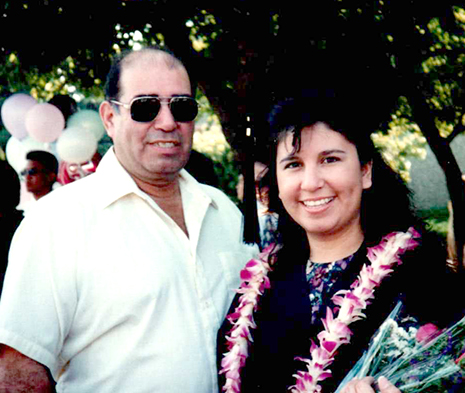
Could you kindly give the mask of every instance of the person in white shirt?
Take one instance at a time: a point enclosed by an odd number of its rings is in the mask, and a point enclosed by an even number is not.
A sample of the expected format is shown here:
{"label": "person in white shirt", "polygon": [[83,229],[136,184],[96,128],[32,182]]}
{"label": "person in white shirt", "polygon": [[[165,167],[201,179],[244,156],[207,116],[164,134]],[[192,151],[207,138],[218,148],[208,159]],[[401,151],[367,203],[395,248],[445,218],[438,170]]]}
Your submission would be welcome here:
{"label": "person in white shirt", "polygon": [[21,174],[25,179],[27,191],[31,193],[36,201],[51,192],[57,179],[58,169],[59,164],[57,158],[52,154],[46,151],[36,150],[28,152],[26,156],[27,162],[27,166]]}
{"label": "person in white shirt", "polygon": [[95,174],[58,189],[37,202],[42,207],[31,212],[22,223],[13,240],[0,310],[0,391],[50,392],[54,390],[70,393],[140,393],[210,393],[218,391],[216,360],[216,336],[239,284],[239,271],[258,249],[242,242],[242,217],[236,206],[219,190],[199,183],[183,169],[189,157],[197,108],[188,74],[184,66],[172,55],[160,49],[149,48],[123,55],[110,70],[106,90],[107,99],[100,107],[101,118],[114,144],[101,161]]}
{"label": "person in white shirt", "polygon": [[26,166],[21,173],[22,180],[20,206],[19,204],[18,209],[23,211],[24,214],[27,214],[29,210],[35,206],[38,200],[60,186],[59,182],[57,182],[57,177],[59,164],[57,158],[50,152],[42,150],[34,150],[27,153],[26,158]]}

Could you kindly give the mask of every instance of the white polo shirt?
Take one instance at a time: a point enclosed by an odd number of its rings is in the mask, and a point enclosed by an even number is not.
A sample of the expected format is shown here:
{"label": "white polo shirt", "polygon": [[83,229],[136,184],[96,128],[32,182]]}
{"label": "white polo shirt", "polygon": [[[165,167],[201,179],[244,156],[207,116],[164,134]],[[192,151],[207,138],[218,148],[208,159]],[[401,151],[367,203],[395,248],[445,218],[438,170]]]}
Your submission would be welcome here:
{"label": "white polo shirt", "polygon": [[239,271],[257,250],[242,243],[242,217],[238,209],[221,191],[198,183],[185,170],[180,173],[181,192],[189,238],[158,206],[151,198],[140,190],[110,150],[102,160],[96,173],[61,188],[41,199],[23,221],[13,240],[3,294],[0,304],[0,342],[12,347],[49,368],[58,382],[57,391],[71,393],[159,392],[168,393],[209,393],[218,392],[216,362],[216,335],[239,285]]}

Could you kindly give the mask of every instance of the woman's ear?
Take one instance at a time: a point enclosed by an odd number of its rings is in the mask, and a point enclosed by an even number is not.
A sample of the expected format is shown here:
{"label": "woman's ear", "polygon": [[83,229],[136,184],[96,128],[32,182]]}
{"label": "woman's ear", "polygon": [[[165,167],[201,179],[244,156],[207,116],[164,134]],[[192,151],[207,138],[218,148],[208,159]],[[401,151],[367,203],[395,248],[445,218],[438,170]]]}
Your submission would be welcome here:
{"label": "woman's ear", "polygon": [[373,162],[371,161],[369,162],[368,162],[362,166],[362,185],[363,189],[369,189],[372,185],[372,174]]}

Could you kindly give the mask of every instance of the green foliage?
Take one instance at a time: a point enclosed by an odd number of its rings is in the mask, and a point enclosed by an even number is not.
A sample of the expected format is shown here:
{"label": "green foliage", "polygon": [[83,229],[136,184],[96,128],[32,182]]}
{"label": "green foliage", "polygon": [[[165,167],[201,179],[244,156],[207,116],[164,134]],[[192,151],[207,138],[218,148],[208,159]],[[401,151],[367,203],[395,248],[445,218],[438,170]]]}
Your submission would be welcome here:
{"label": "green foliage", "polygon": [[165,46],[165,39],[163,34],[155,31],[150,23],[148,23],[141,29],[134,30],[130,27],[118,24],[115,26],[116,38],[113,48],[117,54],[123,50],[131,48],[136,50],[146,46],[152,46],[156,45],[161,46]]}
{"label": "green foliage", "polygon": [[12,53],[4,63],[0,67],[0,76],[4,81],[0,87],[0,95],[5,98],[15,93],[22,92],[29,94],[40,102],[46,102],[56,95],[62,94],[67,95],[75,95],[78,100],[88,97],[95,99],[103,99],[102,85],[102,81],[98,79],[94,79],[94,85],[90,88],[83,88],[80,84],[75,82],[75,60],[69,57],[59,64],[51,67],[50,71],[41,73],[36,69],[26,72],[22,69],[20,61],[16,54]]}
{"label": "green foliage", "polygon": [[[278,80],[285,80],[286,87],[296,82],[305,85],[305,75],[318,75],[312,67],[298,68],[301,58],[306,56],[323,61],[324,55],[336,47],[336,64],[341,64],[330,77],[347,72],[355,81],[359,77],[350,74],[351,63],[364,70],[375,69],[379,74],[379,83],[395,75],[392,88],[403,93],[404,84],[415,69],[418,85],[435,115],[442,136],[450,135],[456,126],[462,124],[462,81],[465,62],[465,10],[452,1],[437,2],[427,5],[419,1],[365,1],[328,0],[318,5],[308,4],[315,17],[297,2],[259,3],[250,0],[191,3],[152,1],[113,1],[111,14],[97,8],[86,7],[87,2],[52,1],[3,2],[3,28],[7,30],[21,21],[27,29],[28,41],[15,41],[15,34],[5,35],[2,47],[5,61],[0,65],[0,96],[4,98],[15,92],[26,91],[38,99],[46,101],[56,94],[71,94],[83,101],[91,99],[97,102],[102,96],[102,81],[111,57],[125,49],[154,44],[167,45],[177,53],[185,55],[193,52],[198,64],[202,65],[198,71],[206,95],[216,100],[215,107],[224,115],[246,110],[258,118],[268,109],[269,86],[274,87]],[[410,104],[404,93],[388,125],[373,135],[374,141],[392,167],[408,180],[411,157],[424,157],[426,141],[412,115]],[[279,62],[290,63],[298,78],[290,80],[293,75],[273,72]],[[227,152],[206,152],[219,162],[230,165]],[[233,120],[224,127],[225,132],[234,132],[237,120],[235,116],[223,116],[222,122]],[[61,35],[67,38],[66,45],[57,45],[52,39]],[[70,22],[77,20],[85,29],[78,29]],[[349,53],[350,61],[340,61]]]}
{"label": "green foliage", "polygon": [[224,192],[237,204],[240,204],[237,195],[236,186],[238,182],[239,172],[238,166],[234,159],[234,154],[229,147],[228,147],[224,154],[219,157],[217,156],[214,161],[215,167],[215,172],[218,177],[219,181],[219,188]]}
{"label": "green foliage", "polygon": [[28,75],[23,72],[20,66],[17,56],[14,54],[10,54],[6,60],[0,64],[0,77],[2,81],[0,85],[0,91],[2,97],[6,97],[13,93],[27,91],[25,92],[29,92],[30,87]]}
{"label": "green foliage", "polygon": [[198,14],[193,16],[190,20],[187,21],[186,26],[190,28],[190,32],[189,39],[191,40],[193,48],[198,52],[204,51],[207,53],[212,42],[216,41],[218,39],[220,30],[221,29],[217,24],[214,15],[202,9]]}
{"label": "green foliage", "polygon": [[238,203],[236,188],[238,180],[239,172],[238,165],[235,159],[235,155],[225,138],[218,118],[214,113],[207,99],[202,93],[198,92],[196,97],[200,103],[200,113],[196,122],[196,127],[194,137],[194,149],[207,155],[214,161],[214,166],[215,172],[219,180],[219,188],[225,192],[235,203]]}
{"label": "green foliage", "polygon": [[[436,126],[441,136],[445,138],[452,134],[455,128],[463,126],[463,102],[462,81],[465,62],[465,55],[463,51],[465,47],[465,38],[462,33],[465,29],[465,10],[458,7],[453,7],[453,15],[456,25],[447,24],[443,18],[435,17],[422,24],[417,25],[417,30],[426,46],[424,53],[424,59],[421,65],[421,74],[423,94],[428,97],[427,101],[436,118]],[[382,152],[385,159],[406,181],[410,181],[410,158],[417,158],[424,159],[426,155],[426,141],[412,114],[412,109],[407,98],[400,96],[397,107],[387,128],[373,134],[374,143]],[[389,35],[391,42],[396,40]],[[456,27],[455,31],[452,27]]]}
{"label": "green foliage", "polygon": [[448,226],[449,214],[447,207],[445,208],[435,208],[427,210],[419,211],[418,214],[426,223],[429,229],[433,231],[438,233],[441,237],[446,238],[448,230]]}
{"label": "green foliage", "polygon": [[403,117],[398,118],[394,115],[392,120],[389,124],[389,128],[386,133],[380,131],[372,134],[372,138],[375,145],[381,152],[387,163],[397,172],[398,172],[405,181],[410,181],[410,175],[409,171],[411,165],[410,158],[416,157],[424,160],[426,156],[426,139],[421,133],[417,125],[409,121]]}
{"label": "green foliage", "polygon": [[429,41],[430,45],[427,55],[422,64],[425,82],[429,83],[424,87],[430,105],[437,117],[437,125],[442,137],[447,137],[457,125],[462,125],[463,105],[462,79],[464,74],[465,58],[463,51],[465,47],[465,38],[463,34],[465,27],[465,9],[453,6],[453,23],[449,22],[443,18],[436,17],[429,20],[422,32]]}

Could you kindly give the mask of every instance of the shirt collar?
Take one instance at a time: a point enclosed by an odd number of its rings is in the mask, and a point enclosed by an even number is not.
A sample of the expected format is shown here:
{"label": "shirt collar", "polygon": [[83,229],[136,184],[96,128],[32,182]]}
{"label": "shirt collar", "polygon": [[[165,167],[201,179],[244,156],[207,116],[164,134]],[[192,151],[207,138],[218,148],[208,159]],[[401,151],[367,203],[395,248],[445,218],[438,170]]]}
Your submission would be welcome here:
{"label": "shirt collar", "polygon": [[[100,195],[96,196],[98,206],[103,209],[109,206],[118,200],[123,198],[128,195],[133,194],[137,195],[143,199],[152,201],[149,195],[144,192],[139,188],[130,174],[126,171],[117,158],[112,146],[104,156],[97,167],[96,173],[102,186]],[[199,197],[206,199],[214,208],[219,208],[216,203],[205,191],[197,181],[188,172],[183,169],[179,175],[181,192],[187,192],[192,193]]]}
{"label": "shirt collar", "polygon": [[184,169],[180,173],[180,183],[181,189],[183,193],[190,192],[188,193],[194,194],[195,197],[199,197],[205,199],[207,203],[211,204],[214,208],[218,209],[218,206],[215,200],[206,192],[204,187],[191,175]]}

